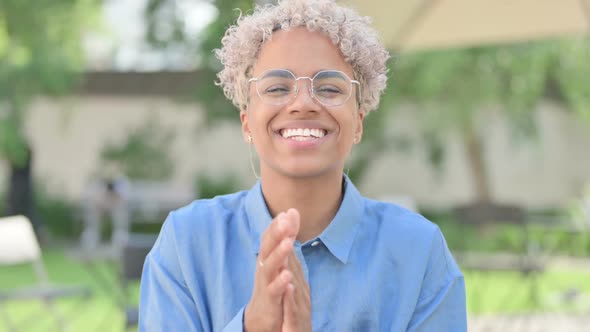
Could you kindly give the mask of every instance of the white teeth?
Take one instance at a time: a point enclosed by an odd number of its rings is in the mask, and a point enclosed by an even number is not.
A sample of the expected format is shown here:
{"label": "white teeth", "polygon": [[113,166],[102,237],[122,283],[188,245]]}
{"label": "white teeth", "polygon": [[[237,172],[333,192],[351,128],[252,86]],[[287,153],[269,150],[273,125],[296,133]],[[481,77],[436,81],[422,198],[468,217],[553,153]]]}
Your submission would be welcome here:
{"label": "white teeth", "polygon": [[320,129],[311,129],[310,132],[311,135],[318,138],[323,138],[321,137],[325,136],[325,131]]}
{"label": "white teeth", "polygon": [[293,129],[285,129],[281,131],[281,135],[285,138],[290,138],[299,141],[312,139],[321,138],[326,135],[326,131],[322,129],[318,129],[296,128],[297,129],[291,128]]}

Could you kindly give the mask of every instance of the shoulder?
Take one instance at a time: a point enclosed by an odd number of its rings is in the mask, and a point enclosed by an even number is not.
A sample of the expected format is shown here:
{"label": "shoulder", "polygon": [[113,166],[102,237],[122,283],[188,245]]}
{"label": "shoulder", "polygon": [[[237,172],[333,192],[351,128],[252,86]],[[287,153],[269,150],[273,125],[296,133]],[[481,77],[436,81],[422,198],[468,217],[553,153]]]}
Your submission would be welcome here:
{"label": "shoulder", "polygon": [[211,260],[219,259],[219,248],[224,248],[223,243],[227,243],[231,238],[231,234],[235,233],[242,234],[247,227],[243,217],[244,211],[244,198],[248,192],[238,192],[231,194],[220,196],[210,199],[200,199],[171,212],[165,220],[151,253],[152,258],[170,264],[176,262],[178,269],[199,270],[198,266],[209,264]]}
{"label": "shoulder", "polygon": [[202,199],[196,200],[185,206],[171,212],[172,219],[173,219],[176,226],[183,226],[186,224],[193,225],[197,223],[203,226],[202,224],[212,222],[212,217],[222,217],[231,215],[237,213],[242,207],[247,191],[241,191],[235,193],[219,196],[209,199]]}
{"label": "shoulder", "polygon": [[191,238],[195,236],[199,236],[219,231],[224,228],[231,226],[231,222],[239,218],[240,215],[244,213],[244,201],[248,191],[241,191],[235,193],[219,196],[209,199],[202,199],[196,200],[185,206],[171,212],[165,222],[162,228],[162,232],[173,233],[173,237],[180,241],[184,238]]}
{"label": "shoulder", "polygon": [[365,227],[372,228],[377,239],[383,239],[383,244],[395,257],[406,258],[409,249],[412,253],[411,257],[414,262],[422,261],[422,269],[431,269],[435,265],[440,264],[446,276],[460,276],[461,272],[450,252],[443,234],[438,225],[419,214],[395,204],[365,199]]}
{"label": "shoulder", "polygon": [[440,232],[438,226],[420,214],[395,204],[364,198],[365,212],[366,220],[374,224],[382,232],[386,232],[392,235],[402,236],[408,240],[430,243],[435,236]]}

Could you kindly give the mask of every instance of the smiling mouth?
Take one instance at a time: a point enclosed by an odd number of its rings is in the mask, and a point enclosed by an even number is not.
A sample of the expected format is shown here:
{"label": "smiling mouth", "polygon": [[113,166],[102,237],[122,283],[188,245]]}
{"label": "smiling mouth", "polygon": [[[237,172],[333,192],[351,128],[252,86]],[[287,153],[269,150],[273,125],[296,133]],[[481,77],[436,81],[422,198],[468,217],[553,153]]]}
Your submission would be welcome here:
{"label": "smiling mouth", "polygon": [[314,129],[308,128],[291,128],[287,129],[282,129],[278,132],[283,138],[290,139],[298,141],[308,141],[323,138],[327,133],[327,131],[323,129],[313,128]]}

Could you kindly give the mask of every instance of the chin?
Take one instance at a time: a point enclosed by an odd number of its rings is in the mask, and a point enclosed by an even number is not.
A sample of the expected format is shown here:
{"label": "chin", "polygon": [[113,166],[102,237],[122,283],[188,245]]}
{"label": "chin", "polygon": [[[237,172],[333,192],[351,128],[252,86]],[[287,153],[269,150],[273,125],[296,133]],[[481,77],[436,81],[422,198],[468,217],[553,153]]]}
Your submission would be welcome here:
{"label": "chin", "polygon": [[292,164],[285,167],[278,169],[279,173],[285,176],[293,178],[309,178],[320,177],[331,173],[339,170],[339,173],[342,173],[342,168],[332,167],[325,165],[321,166],[317,165],[310,165],[308,164],[304,165],[300,165]]}

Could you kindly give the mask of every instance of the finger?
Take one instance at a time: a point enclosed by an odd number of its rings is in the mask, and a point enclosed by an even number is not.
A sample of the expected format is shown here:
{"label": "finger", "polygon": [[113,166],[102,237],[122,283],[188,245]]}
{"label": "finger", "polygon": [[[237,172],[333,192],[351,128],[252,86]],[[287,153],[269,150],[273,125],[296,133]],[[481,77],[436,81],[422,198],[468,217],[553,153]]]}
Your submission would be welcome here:
{"label": "finger", "polygon": [[307,284],[304,272],[300,262],[294,251],[289,252],[288,262],[288,268],[291,270],[298,285],[302,286],[307,285]]}
{"label": "finger", "polygon": [[295,315],[296,306],[295,299],[295,289],[293,284],[289,283],[286,287],[285,294],[283,298],[283,320],[284,320],[283,324],[288,331],[294,328],[296,320]]}
{"label": "finger", "polygon": [[259,263],[258,268],[259,273],[263,274],[266,280],[270,281],[274,279],[278,273],[286,267],[288,263],[288,258],[291,252],[293,252],[293,246],[294,240],[289,238],[284,238],[274,249],[267,257],[263,262],[262,267]]}
{"label": "finger", "polygon": [[295,301],[297,305],[301,305],[310,306],[311,304],[310,292],[310,288],[308,283],[306,279],[300,262],[294,253],[289,255],[289,268],[293,274],[293,284],[295,287]]}
{"label": "finger", "polygon": [[274,300],[275,304],[279,304],[288,287],[291,283],[293,279],[292,273],[288,270],[282,270],[272,282],[268,285],[267,289],[268,293]]}
{"label": "finger", "polygon": [[264,260],[270,253],[284,238],[289,237],[296,238],[292,234],[294,233],[293,229],[295,226],[289,220],[285,218],[286,214],[281,212],[271,223],[267,230],[263,234],[261,241],[259,253],[259,257]]}
{"label": "finger", "polygon": [[294,250],[289,253],[289,268],[292,269],[294,274],[300,275],[304,277],[304,275],[302,267],[300,262]]}
{"label": "finger", "polygon": [[268,227],[262,235],[261,240],[259,252],[259,258],[266,258],[276,245],[278,245],[283,238],[281,235],[281,231],[278,226],[279,226],[278,220],[285,214],[281,212],[273,219]]}

